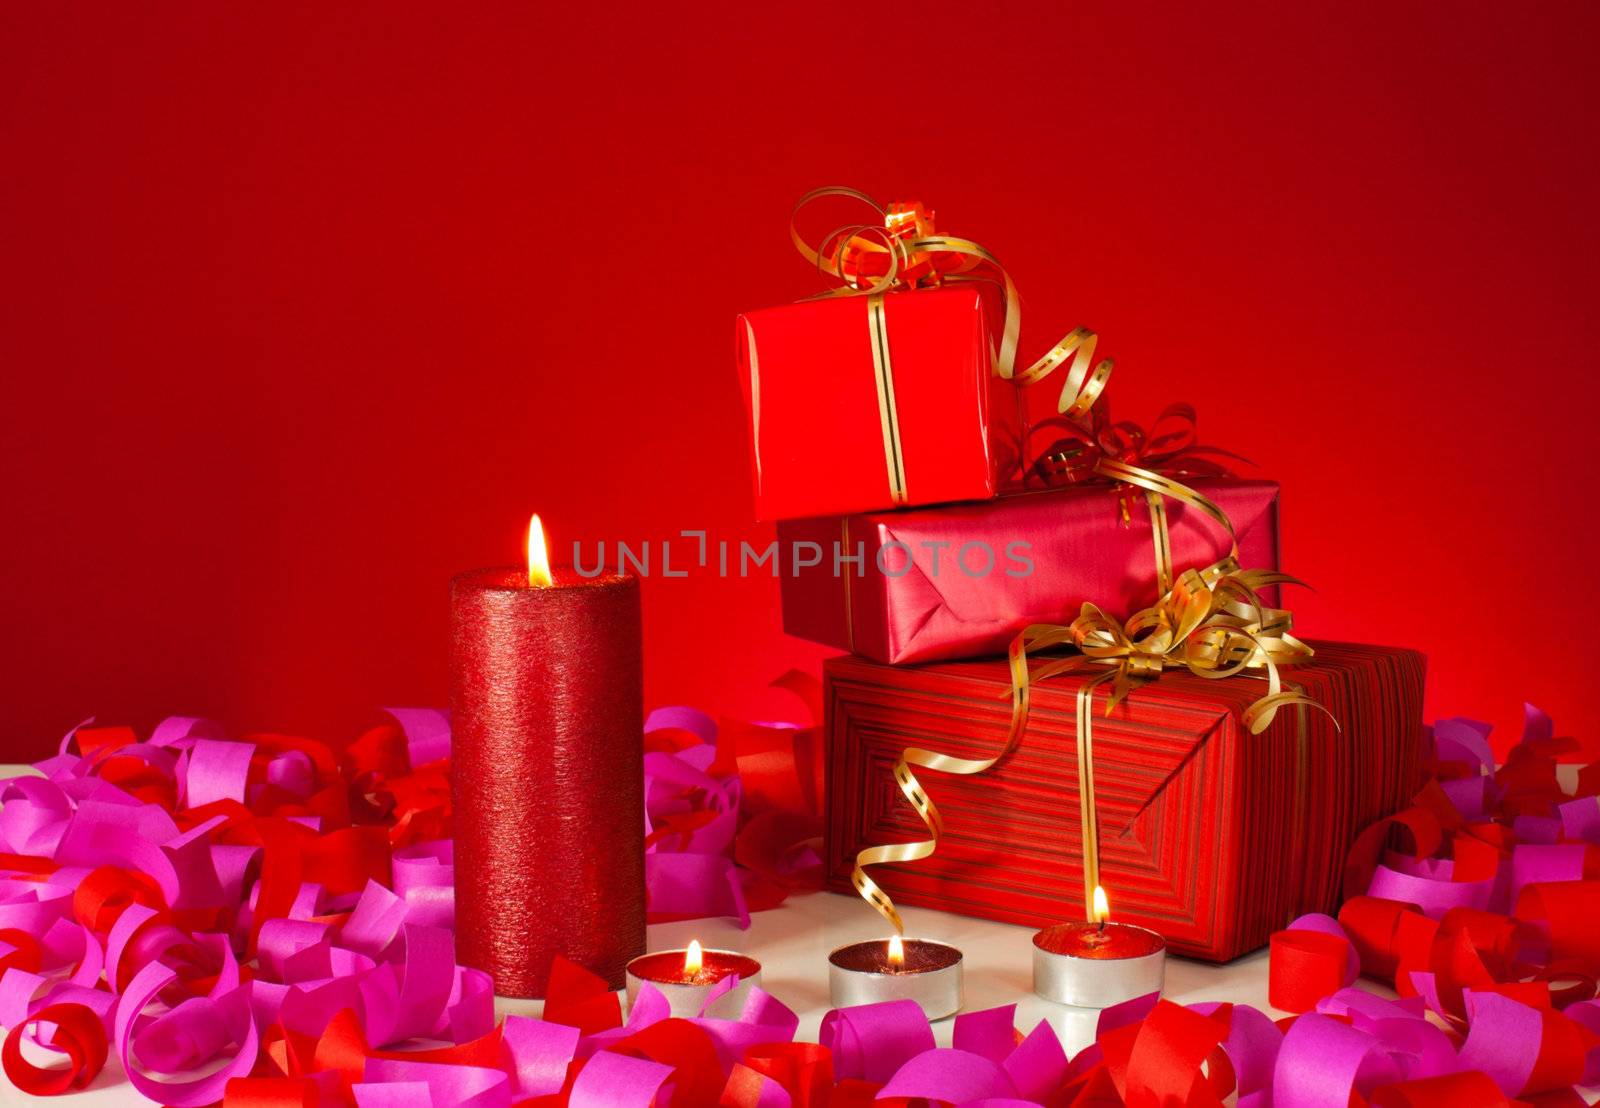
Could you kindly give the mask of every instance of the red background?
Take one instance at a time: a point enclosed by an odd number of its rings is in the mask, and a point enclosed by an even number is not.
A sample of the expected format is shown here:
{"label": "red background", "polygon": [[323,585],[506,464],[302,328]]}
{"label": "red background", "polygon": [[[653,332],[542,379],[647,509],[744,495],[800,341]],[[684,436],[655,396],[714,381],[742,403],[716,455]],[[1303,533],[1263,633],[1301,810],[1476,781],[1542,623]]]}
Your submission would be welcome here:
{"label": "red background", "polygon": [[[5,5],[0,8],[0,476],[4,490],[1,758],[38,755],[82,715],[146,724],[171,711],[337,738],[385,703],[443,702],[447,578],[463,568],[516,559],[528,510],[544,512],[556,539],[662,539],[685,527],[765,541],[751,514],[731,326],[737,310],[788,301],[816,287],[784,238],[788,206],[806,188],[835,181],[936,206],[944,228],[982,241],[1005,259],[1026,295],[1025,357],[1080,322],[1097,328],[1117,362],[1116,411],[1146,418],[1171,398],[1198,403],[1204,437],[1242,450],[1284,483],[1285,565],[1320,588],[1295,603],[1307,634],[1418,645],[1431,654],[1430,708],[1513,724],[1524,696],[1549,708],[1563,731],[1595,732],[1588,639],[1593,547],[1594,187],[1594,5],[1376,5],[1321,12],[1297,4],[1236,8],[1048,5],[728,5],[696,16],[595,5]],[[823,653],[780,634],[775,582],[694,578],[646,582],[648,698],[749,711],[775,673]]]}

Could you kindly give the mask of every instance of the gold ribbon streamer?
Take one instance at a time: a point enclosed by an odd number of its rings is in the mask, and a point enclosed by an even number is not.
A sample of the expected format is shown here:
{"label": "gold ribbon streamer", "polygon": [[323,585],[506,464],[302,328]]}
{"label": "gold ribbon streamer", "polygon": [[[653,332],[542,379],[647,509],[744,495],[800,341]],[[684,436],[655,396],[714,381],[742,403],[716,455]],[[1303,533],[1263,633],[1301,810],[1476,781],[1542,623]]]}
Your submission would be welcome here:
{"label": "gold ribbon streamer", "polygon": [[[862,849],[851,874],[854,887],[901,934],[904,926],[891,898],[866,873],[865,866],[921,860],[933,854],[943,833],[942,816],[911,767],[967,776],[984,773],[1017,748],[1027,727],[1031,685],[1061,673],[1105,667],[1079,687],[1076,697],[1077,762],[1086,914],[1092,914],[1092,891],[1099,882],[1098,812],[1095,799],[1092,727],[1095,689],[1110,682],[1107,715],[1134,690],[1172,668],[1186,668],[1197,676],[1217,679],[1264,669],[1269,691],[1247,708],[1243,720],[1253,735],[1268,728],[1281,707],[1322,707],[1296,687],[1284,688],[1277,667],[1311,658],[1312,649],[1289,634],[1291,613],[1262,604],[1260,589],[1301,582],[1283,573],[1239,568],[1236,531],[1220,507],[1179,480],[1114,455],[1130,456],[1156,464],[1224,452],[1193,445],[1193,410],[1180,404],[1161,414],[1186,426],[1182,431],[1147,438],[1135,424],[1112,424],[1103,409],[1090,417],[1113,371],[1113,360],[1093,361],[1098,337],[1089,328],[1075,328],[1026,369],[1016,370],[1021,308],[1015,283],[995,256],[973,240],[934,234],[932,215],[918,203],[884,206],[856,189],[831,185],[803,195],[791,214],[790,237],[802,257],[841,284],[818,297],[866,295],[890,493],[896,506],[907,503],[883,300],[888,292],[983,279],[1003,286],[1005,310],[1001,341],[991,353],[993,374],[1026,387],[1067,366],[1057,408],[1074,441],[1040,459],[1047,472],[1075,481],[1090,473],[1143,493],[1151,521],[1158,601],[1120,624],[1088,602],[1071,625],[1031,625],[1014,638],[1009,651],[1012,715],[1006,743],[991,759],[963,759],[913,746],[902,751],[894,766],[895,781],[929,832],[925,840]],[[1174,574],[1166,507],[1168,498],[1190,506],[1220,524],[1230,536],[1231,554],[1203,569]],[[797,229],[799,212],[813,202],[830,196],[858,201],[874,210],[879,222],[838,227],[813,248]],[[1030,667],[1030,655],[1069,645],[1079,652]]]}
{"label": "gold ribbon streamer", "polygon": [[[841,286],[817,295],[824,297],[870,295],[952,281],[988,280],[1002,285],[1005,309],[1000,345],[990,353],[994,374],[1027,386],[1044,379],[1065,364],[1068,373],[1058,400],[1058,411],[1070,419],[1085,416],[1102,393],[1115,365],[1111,358],[1093,362],[1097,339],[1093,330],[1076,328],[1020,373],[1015,367],[1020,331],[1020,299],[1014,282],[996,257],[979,244],[968,239],[934,234],[932,216],[917,204],[882,205],[861,191],[841,186],[827,186],[805,194],[791,212],[790,234],[797,251],[822,273],[838,280]],[[878,223],[846,225],[832,230],[814,249],[797,229],[799,211],[815,201],[830,197],[851,199],[869,206],[880,218]]]}
{"label": "gold ribbon streamer", "polygon": [[[913,862],[934,854],[943,832],[943,822],[934,802],[911,770],[912,766],[965,776],[986,772],[1017,748],[1026,730],[1032,685],[1060,674],[1106,668],[1079,687],[1076,694],[1077,766],[1086,917],[1092,916],[1093,890],[1099,882],[1099,829],[1094,780],[1093,727],[1095,690],[1105,682],[1111,685],[1106,714],[1138,687],[1156,680],[1168,669],[1185,669],[1197,676],[1220,680],[1248,670],[1263,671],[1269,690],[1248,707],[1242,719],[1251,734],[1262,733],[1285,706],[1324,708],[1297,687],[1284,687],[1278,667],[1310,659],[1313,649],[1290,634],[1291,613],[1264,605],[1259,591],[1276,585],[1303,584],[1289,575],[1272,570],[1242,570],[1231,555],[1201,570],[1186,570],[1156,604],[1119,623],[1088,602],[1071,625],[1032,624],[1016,636],[1009,649],[1012,713],[1007,739],[999,753],[988,759],[961,759],[916,747],[905,749],[894,766],[894,778],[930,833],[926,840],[863,849],[851,874],[854,887],[900,933],[904,925],[890,897],[867,874],[864,867],[890,862]],[[1030,665],[1030,658],[1063,646],[1075,647],[1079,653]]]}
{"label": "gold ribbon streamer", "polygon": [[887,325],[883,294],[879,293],[867,297],[869,332],[872,351],[889,490],[892,504],[897,507],[908,503],[904,462],[901,444],[894,380],[887,331]]}

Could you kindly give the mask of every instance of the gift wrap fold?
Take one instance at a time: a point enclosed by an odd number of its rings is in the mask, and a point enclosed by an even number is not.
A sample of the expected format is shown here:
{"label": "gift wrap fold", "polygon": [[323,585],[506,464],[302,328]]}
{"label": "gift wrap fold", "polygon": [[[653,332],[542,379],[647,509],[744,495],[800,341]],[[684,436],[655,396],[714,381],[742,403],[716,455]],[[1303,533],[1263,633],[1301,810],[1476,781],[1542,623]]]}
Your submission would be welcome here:
{"label": "gift wrap fold", "polygon": [[[1318,642],[1314,659],[1295,666],[1286,682],[1326,711],[1296,705],[1279,711],[1267,729],[1252,735],[1245,715],[1263,693],[1266,681],[1246,674],[1218,682],[1178,670],[1126,697],[1106,716],[1107,687],[1094,690],[1093,748],[1099,879],[1113,895],[1114,918],[1159,930],[1177,954],[1223,962],[1265,944],[1272,934],[1303,913],[1332,910],[1338,903],[1344,859],[1362,828],[1404,806],[1420,784],[1425,734],[1421,716],[1425,657],[1406,649]],[[943,817],[938,850],[918,861],[876,864],[872,877],[895,901],[1032,926],[1083,917],[1085,845],[1080,816],[1076,698],[1091,673],[1065,673],[1033,684],[1026,741],[981,775],[928,774]],[[859,852],[868,846],[926,838],[926,829],[902,795],[892,768],[909,740],[959,758],[989,758],[1005,747],[1012,716],[1012,676],[1006,659],[896,667],[843,656],[825,662],[828,825],[826,855],[830,887],[848,893]]]}
{"label": "gift wrap fold", "polygon": [[[791,558],[780,584],[785,632],[885,663],[902,664],[1003,654],[1016,634],[1032,623],[1069,623],[1086,600],[1120,620],[1155,600],[1152,521],[1146,510],[1123,513],[1124,489],[1108,484],[1066,486],[982,502],[781,522],[777,529],[782,550],[804,552]],[[1187,484],[1226,513],[1237,533],[1238,562],[1255,569],[1278,567],[1278,484],[1263,480],[1200,477]],[[1173,500],[1165,508],[1172,563],[1182,566],[1210,565],[1230,553],[1232,538],[1220,524],[1195,507]],[[1265,600],[1275,605],[1277,590],[1267,590]]]}

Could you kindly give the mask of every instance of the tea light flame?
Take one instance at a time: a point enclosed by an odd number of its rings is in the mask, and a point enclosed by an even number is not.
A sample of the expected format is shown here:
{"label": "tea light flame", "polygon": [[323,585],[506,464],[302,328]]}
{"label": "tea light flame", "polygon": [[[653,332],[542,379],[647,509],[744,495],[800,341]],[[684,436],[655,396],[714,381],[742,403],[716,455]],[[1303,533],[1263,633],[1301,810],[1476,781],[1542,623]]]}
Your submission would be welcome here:
{"label": "tea light flame", "polygon": [[895,967],[902,967],[905,962],[905,956],[903,943],[899,935],[892,935],[888,942],[887,959],[890,966]]}
{"label": "tea light flame", "polygon": [[691,977],[698,975],[703,967],[703,953],[701,945],[697,940],[691,940],[686,950],[684,962],[684,972],[686,976]]}
{"label": "tea light flame", "polygon": [[540,517],[535,513],[531,518],[527,542],[528,583],[532,587],[548,587],[554,583],[550,571],[545,536]]}
{"label": "tea light flame", "polygon": [[1093,894],[1093,921],[1103,925],[1109,918],[1109,909],[1108,900],[1103,887],[1096,885]]}

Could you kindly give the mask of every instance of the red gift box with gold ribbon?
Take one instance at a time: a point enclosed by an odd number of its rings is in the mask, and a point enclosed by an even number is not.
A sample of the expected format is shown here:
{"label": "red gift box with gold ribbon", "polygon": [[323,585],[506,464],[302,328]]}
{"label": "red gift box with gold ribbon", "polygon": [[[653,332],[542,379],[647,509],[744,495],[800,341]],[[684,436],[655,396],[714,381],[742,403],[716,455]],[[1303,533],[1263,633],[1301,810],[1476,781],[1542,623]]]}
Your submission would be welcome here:
{"label": "red gift box with gold ribbon", "polygon": [[[1157,583],[1153,560],[1154,525],[1146,511],[1124,513],[1118,489],[1104,485],[1075,485],[973,503],[782,522],[776,528],[786,562],[780,584],[784,631],[886,663],[905,664],[1004,653],[1013,637],[1030,624],[1069,620],[1085,601],[1093,601],[1111,615],[1124,619],[1156,598]],[[1203,567],[1228,555],[1235,541],[1240,564],[1272,570],[1279,566],[1278,485],[1264,480],[1201,477],[1188,486],[1228,515],[1236,535],[1193,505],[1175,502],[1165,507],[1166,541],[1172,564]],[[1275,605],[1278,591],[1269,589],[1264,599]]]}
{"label": "red gift box with gold ribbon", "polygon": [[[1298,704],[1282,708],[1260,733],[1252,733],[1250,714],[1266,683],[1246,675],[1218,681],[1180,670],[1137,689],[1104,714],[1110,689],[1092,690],[1096,848],[1086,840],[1080,800],[1079,692],[1092,673],[1061,673],[1033,683],[1027,729],[1019,744],[984,773],[922,773],[913,791],[937,801],[941,832],[934,850],[872,865],[872,881],[896,901],[1031,926],[1084,917],[1085,859],[1094,858],[1114,917],[1164,934],[1176,954],[1223,962],[1260,946],[1297,915],[1338,906],[1344,860],[1360,830],[1404,805],[1420,784],[1425,736],[1421,711],[1425,661],[1419,652],[1386,647],[1317,642],[1314,657],[1286,670],[1284,679],[1325,711]],[[829,885],[848,894],[861,850],[925,840],[927,831],[894,769],[908,743],[953,759],[989,759],[1007,749],[1013,682],[1007,659],[894,667],[843,656],[825,662]]]}
{"label": "red gift box with gold ribbon", "polygon": [[828,298],[750,312],[738,317],[736,340],[749,422],[756,517],[771,520],[993,497],[1016,474],[1014,442],[1019,436],[1021,390],[991,372],[990,350],[997,330],[997,298],[992,289],[970,283],[879,298]]}
{"label": "red gift box with gold ribbon", "polygon": [[863,204],[873,212],[873,222],[836,227],[813,246],[792,218],[790,235],[797,250],[831,283],[823,292],[793,304],[744,313],[736,322],[736,348],[747,411],[757,519],[780,520],[987,498],[1026,483],[1028,432],[1023,387],[1043,381],[1062,369],[1057,413],[1067,421],[1086,421],[1114,366],[1110,360],[1094,361],[1097,338],[1089,329],[1075,329],[1025,368],[1017,366],[1020,302],[1015,284],[995,257],[976,242],[935,232],[932,213],[916,202],[881,205],[854,189],[830,187],[803,196],[794,213],[829,197]]}

